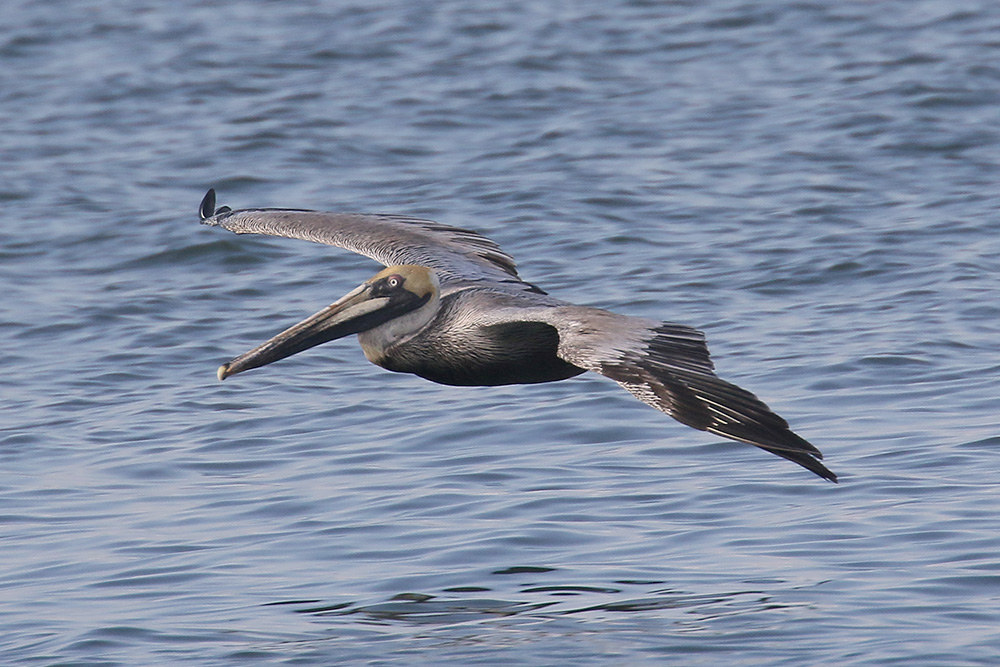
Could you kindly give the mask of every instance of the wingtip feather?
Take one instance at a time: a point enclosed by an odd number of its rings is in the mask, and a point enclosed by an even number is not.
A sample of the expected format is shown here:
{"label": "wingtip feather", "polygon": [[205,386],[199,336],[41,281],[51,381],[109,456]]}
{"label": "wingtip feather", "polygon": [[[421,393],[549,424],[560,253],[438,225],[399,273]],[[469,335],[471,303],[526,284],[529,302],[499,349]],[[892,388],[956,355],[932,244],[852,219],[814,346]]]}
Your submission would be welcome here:
{"label": "wingtip feather", "polygon": [[210,218],[215,214],[216,194],[214,188],[210,188],[202,199],[199,209],[200,218],[203,222]]}

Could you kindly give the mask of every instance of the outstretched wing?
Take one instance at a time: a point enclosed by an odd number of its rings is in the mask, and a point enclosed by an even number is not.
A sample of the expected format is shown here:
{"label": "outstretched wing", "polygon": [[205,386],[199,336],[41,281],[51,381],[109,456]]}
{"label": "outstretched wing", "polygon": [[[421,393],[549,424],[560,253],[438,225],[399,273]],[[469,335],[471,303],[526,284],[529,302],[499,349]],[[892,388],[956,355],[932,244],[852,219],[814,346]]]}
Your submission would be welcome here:
{"label": "outstretched wing", "polygon": [[215,208],[216,199],[214,189],[210,189],[201,203],[200,213],[203,224],[221,227],[238,234],[253,233],[300,239],[340,247],[371,258],[386,265],[416,264],[436,269],[442,282],[461,280],[494,280],[509,283],[520,283],[513,258],[492,241],[471,231],[409,216],[391,215],[323,212],[303,210],[267,208],[232,210],[228,207]]}
{"label": "outstretched wing", "polygon": [[657,322],[624,316],[597,309],[569,306],[552,310],[543,318],[558,330],[560,338],[558,353],[560,357],[579,367],[599,373],[616,381],[640,400],[668,414],[688,426],[734,440],[751,444],[796,463],[826,479],[836,482],[838,478],[819,461],[823,456],[817,448],[790,430],[788,423],[752,393],[716,376],[703,333],[687,326]]}

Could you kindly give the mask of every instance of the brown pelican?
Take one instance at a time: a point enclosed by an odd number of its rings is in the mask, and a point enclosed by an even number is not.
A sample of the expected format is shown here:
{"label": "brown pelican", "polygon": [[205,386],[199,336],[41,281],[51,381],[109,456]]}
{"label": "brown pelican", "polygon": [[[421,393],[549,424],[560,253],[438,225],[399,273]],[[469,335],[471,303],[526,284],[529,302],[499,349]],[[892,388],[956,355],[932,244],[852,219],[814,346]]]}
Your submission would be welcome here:
{"label": "brown pelican", "polygon": [[601,309],[574,305],[557,299],[518,277],[514,260],[494,242],[474,232],[408,216],[324,212],[270,208],[233,210],[228,207],[215,208],[216,196],[211,188],[200,205],[201,222],[240,234],[254,233],[301,239],[341,247],[376,260],[387,267],[331,305],[218,368],[218,379],[271,363],[323,343],[356,333],[368,360],[391,371],[411,373],[446,385],[483,386],[557,381],[591,370],[614,380],[640,400],[694,428],[753,445],[794,462],[834,483],[838,478],[820,462],[821,451],[789,429],[788,423],[753,394],[716,376],[703,333],[691,327],[621,315]]}

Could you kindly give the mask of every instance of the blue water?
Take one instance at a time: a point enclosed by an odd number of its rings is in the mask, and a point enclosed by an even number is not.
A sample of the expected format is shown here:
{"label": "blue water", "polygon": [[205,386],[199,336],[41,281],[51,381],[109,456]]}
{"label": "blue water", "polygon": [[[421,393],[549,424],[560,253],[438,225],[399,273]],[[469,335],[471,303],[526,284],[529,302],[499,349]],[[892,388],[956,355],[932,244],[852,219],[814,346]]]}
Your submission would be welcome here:
{"label": "blue water", "polygon": [[[994,2],[505,2],[92,2],[11,0],[0,16],[0,658],[4,665],[488,664],[525,665],[994,665],[1000,656],[1000,283],[1000,5]],[[756,392],[821,449],[842,483],[835,486],[764,452],[685,428],[598,376],[526,387],[454,389],[368,365],[354,340],[339,341],[219,384],[215,367],[346,293],[379,267],[362,257],[305,242],[233,235],[197,224],[197,204],[209,186],[232,207],[275,206],[415,214],[484,232],[517,257],[524,278],[567,300],[704,328],[721,375]]]}

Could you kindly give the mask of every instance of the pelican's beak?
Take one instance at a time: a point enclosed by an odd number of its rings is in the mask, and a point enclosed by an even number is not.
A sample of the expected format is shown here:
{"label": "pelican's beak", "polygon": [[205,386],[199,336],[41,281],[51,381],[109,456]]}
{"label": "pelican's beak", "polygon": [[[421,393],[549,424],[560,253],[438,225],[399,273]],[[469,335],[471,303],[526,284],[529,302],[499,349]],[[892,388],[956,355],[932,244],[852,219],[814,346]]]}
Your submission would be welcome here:
{"label": "pelican's beak", "polygon": [[368,330],[388,321],[412,309],[415,304],[385,296],[373,297],[371,283],[364,283],[334,303],[248,352],[219,367],[217,374],[219,381],[241,372],[266,365],[323,343]]}

